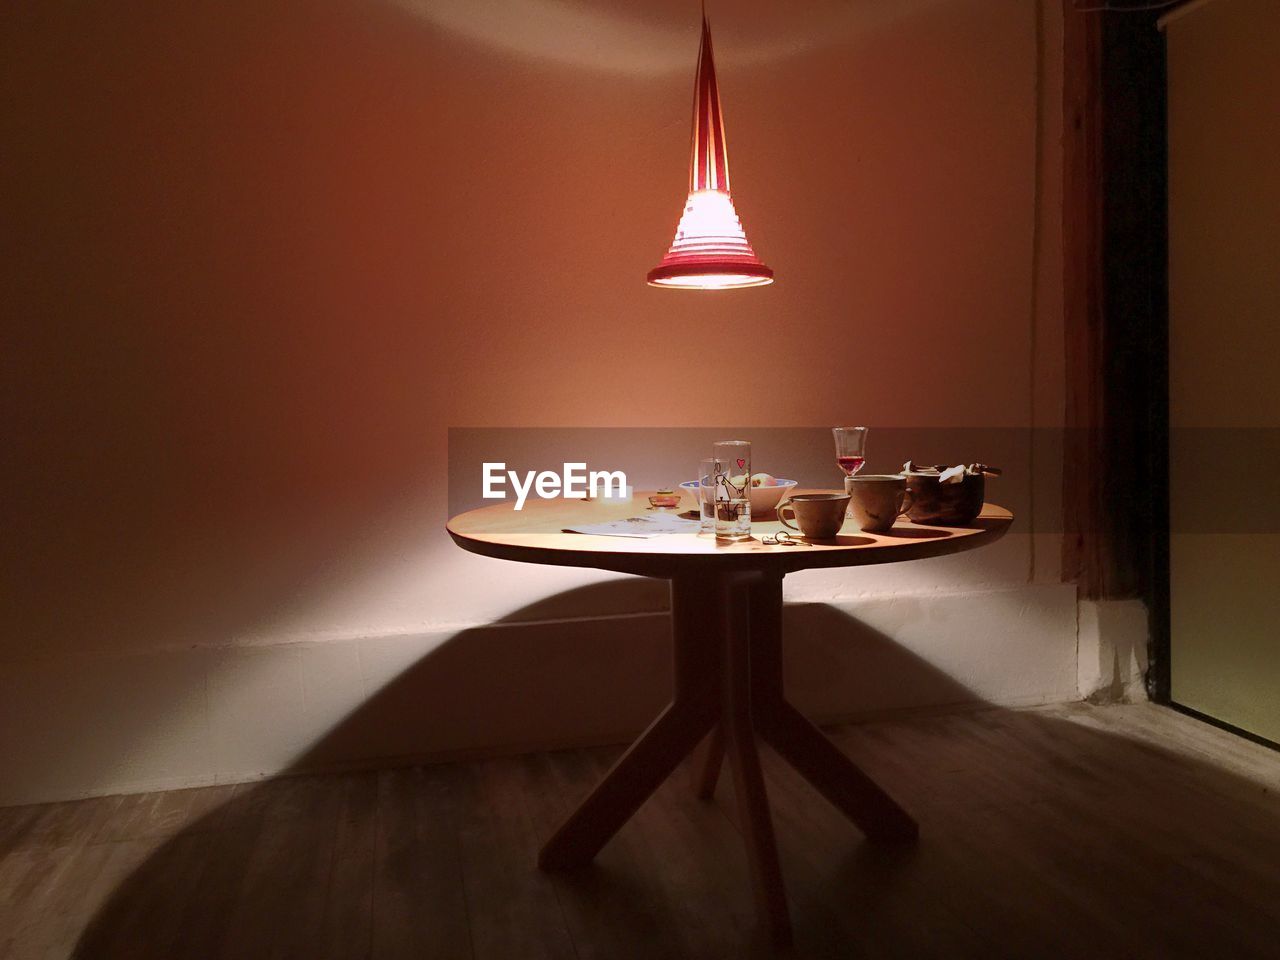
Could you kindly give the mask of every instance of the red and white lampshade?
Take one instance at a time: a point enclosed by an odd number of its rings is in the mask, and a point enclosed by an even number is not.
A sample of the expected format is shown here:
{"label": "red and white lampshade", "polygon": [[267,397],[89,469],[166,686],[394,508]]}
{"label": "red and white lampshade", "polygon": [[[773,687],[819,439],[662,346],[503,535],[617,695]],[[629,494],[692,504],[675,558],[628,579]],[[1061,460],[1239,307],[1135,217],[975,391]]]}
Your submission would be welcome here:
{"label": "red and white lampshade", "polygon": [[647,274],[649,285],[689,289],[723,289],[764,285],[773,282],[773,271],[757,258],[745,234],[731,199],[724,127],[714,65],[710,28],[704,15],[696,79],[689,196],[671,246],[661,263]]}

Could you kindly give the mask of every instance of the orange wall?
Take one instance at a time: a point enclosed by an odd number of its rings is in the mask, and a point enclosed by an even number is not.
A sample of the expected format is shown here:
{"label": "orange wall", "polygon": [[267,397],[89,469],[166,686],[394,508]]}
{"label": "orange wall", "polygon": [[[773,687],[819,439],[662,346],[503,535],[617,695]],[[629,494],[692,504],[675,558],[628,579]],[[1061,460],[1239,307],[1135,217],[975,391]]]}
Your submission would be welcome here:
{"label": "orange wall", "polygon": [[[794,424],[1056,426],[1060,396],[1057,260],[1058,23],[1027,0],[820,0],[803,6],[730,0],[711,2],[736,199],[752,242],[780,279],[768,289],[709,295],[653,290],[641,282],[670,240],[683,197],[697,20],[694,4],[464,0],[136,3],[42,4],[7,13],[3,39],[7,312],[14,322],[3,357],[9,384],[7,560],[15,583],[0,658],[379,633],[482,620],[582,581],[584,574],[502,567],[502,597],[476,585],[497,575],[494,563],[460,555],[441,534],[448,426]],[[729,416],[689,403],[690,391],[721,375],[695,347],[695,333],[732,329],[751,388]],[[999,581],[1035,576],[1030,540],[1010,537],[1004,553],[932,575]]]}

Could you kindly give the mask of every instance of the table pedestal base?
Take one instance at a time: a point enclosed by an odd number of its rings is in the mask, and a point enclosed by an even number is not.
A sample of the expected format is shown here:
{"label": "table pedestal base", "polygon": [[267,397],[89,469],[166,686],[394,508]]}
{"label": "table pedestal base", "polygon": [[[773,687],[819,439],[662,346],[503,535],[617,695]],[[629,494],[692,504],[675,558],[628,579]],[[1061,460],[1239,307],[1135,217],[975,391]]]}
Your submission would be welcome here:
{"label": "table pedestal base", "polygon": [[538,864],[547,871],[586,865],[699,743],[707,740],[694,788],[700,797],[712,796],[724,757],[729,761],[759,916],[776,944],[790,940],[789,915],[756,739],[768,744],[872,840],[913,841],[918,835],[917,824],[903,809],[786,700],[783,694],[781,638],[782,575],[754,573],[678,577],[671,583],[675,664],[673,701],[625,753],[542,849]]}

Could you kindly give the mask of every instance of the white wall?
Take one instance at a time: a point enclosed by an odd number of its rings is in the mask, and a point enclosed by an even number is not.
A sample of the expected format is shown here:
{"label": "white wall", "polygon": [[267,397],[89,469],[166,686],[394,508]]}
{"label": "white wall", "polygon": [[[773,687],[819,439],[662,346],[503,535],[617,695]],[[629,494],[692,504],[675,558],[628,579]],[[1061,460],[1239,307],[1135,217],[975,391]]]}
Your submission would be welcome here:
{"label": "white wall", "polygon": [[[0,688],[0,753],[7,762],[0,803],[248,780],[289,769],[333,769],[366,764],[624,741],[644,727],[667,701],[670,687],[669,624],[663,614],[637,614],[385,636],[169,650],[9,665]],[[946,596],[909,596],[789,606],[786,613],[788,689],[793,700],[813,718],[834,720],[987,701],[1015,706],[1076,699],[1076,606],[1073,586],[1043,585]]]}
{"label": "white wall", "polygon": [[[630,733],[662,695],[666,654],[660,589],[580,571],[510,566],[460,553],[442,533],[449,426],[823,425],[852,419],[879,427],[984,427],[1028,435],[1002,489],[1021,506],[1018,530],[981,553],[854,575],[829,571],[790,578],[787,595],[886,626],[916,656],[893,661],[875,695],[853,683],[811,696],[813,710],[831,716],[974,698],[1019,704],[1070,696],[1076,683],[1073,591],[1058,580],[1058,445],[1030,430],[1061,425],[1060,11],[1019,0],[819,0],[804,12],[757,0],[711,4],[737,205],[755,247],[780,276],[774,287],[709,296],[648,289],[641,280],[668,244],[683,197],[696,22],[688,3],[554,5],[450,0],[167,4],[139,0],[102,11],[56,7],[14,16],[3,37],[7,208],[16,238],[4,260],[16,329],[4,359],[10,411],[5,530],[6,629],[0,641],[0,799],[9,802],[268,774],[290,765],[594,740]],[[689,390],[710,374],[688,331],[732,326],[746,347],[754,388],[727,414],[689,403]],[[861,626],[839,620],[804,627],[814,651]]]}

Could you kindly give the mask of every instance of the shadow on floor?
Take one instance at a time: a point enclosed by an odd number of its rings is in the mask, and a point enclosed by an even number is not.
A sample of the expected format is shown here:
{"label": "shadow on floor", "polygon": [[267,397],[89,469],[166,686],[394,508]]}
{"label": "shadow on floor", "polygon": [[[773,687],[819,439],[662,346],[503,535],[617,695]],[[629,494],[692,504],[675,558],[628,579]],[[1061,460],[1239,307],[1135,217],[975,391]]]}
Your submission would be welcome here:
{"label": "shadow on floor", "polygon": [[[694,799],[688,771],[681,768],[586,870],[553,877],[535,869],[537,848],[603,771],[620,748],[602,748],[465,763],[343,774],[306,774],[257,784],[29,808],[24,823],[12,824],[6,844],[36,864],[59,816],[90,840],[60,861],[45,849],[48,893],[17,881],[10,891],[9,917],[22,917],[24,897],[48,924],[61,914],[71,955],[88,960],[230,957],[637,958],[762,956],[728,784],[711,804]],[[1036,712],[997,709],[883,721],[833,730],[836,742],[919,818],[923,836],[915,848],[873,846],[776,758],[765,756],[770,793],[796,931],[797,957],[1083,957],[1276,956],[1280,939],[1280,808],[1274,792],[1276,765],[1249,776],[1258,749],[1157,707],[1100,708],[1080,706]],[[927,693],[932,702],[972,701],[969,691],[885,637],[831,607],[788,609],[787,629],[793,640],[821,619],[824,636],[834,625],[876,675]],[[436,689],[435,663],[464,633],[364,704],[296,764],[304,770],[367,727],[379,728],[422,688]],[[30,956],[19,923],[0,955]],[[88,917],[77,914],[80,901],[99,904]]]}

